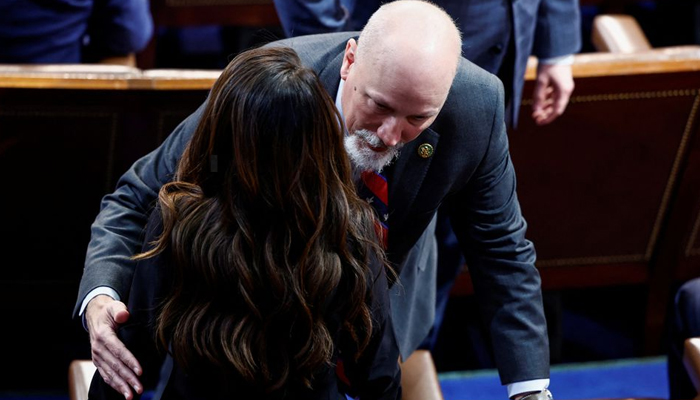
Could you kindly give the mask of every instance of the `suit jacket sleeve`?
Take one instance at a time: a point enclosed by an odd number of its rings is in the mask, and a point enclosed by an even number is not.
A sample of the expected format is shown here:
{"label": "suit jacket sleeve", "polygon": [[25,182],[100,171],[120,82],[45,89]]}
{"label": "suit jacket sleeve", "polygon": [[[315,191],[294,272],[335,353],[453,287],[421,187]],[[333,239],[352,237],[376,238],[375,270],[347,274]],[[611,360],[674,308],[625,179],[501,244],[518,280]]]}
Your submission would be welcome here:
{"label": "suit jacket sleeve", "polygon": [[549,377],[549,350],[546,326],[542,304],[539,272],[535,267],[535,252],[532,243],[525,239],[527,225],[521,214],[516,194],[515,172],[508,151],[508,142],[503,119],[503,89],[499,82],[497,93],[493,100],[494,113],[491,120],[491,132],[484,155],[469,182],[448,204],[452,224],[465,254],[484,324],[490,332],[495,358],[503,384]]}
{"label": "suit jacket sleeve", "polygon": [[[119,338],[140,363],[143,372],[139,379],[147,390],[155,388],[158,382],[161,366],[165,358],[165,353],[158,350],[155,335],[155,324],[160,305],[168,294],[172,283],[172,270],[169,248],[165,251],[155,256],[138,262],[135,271],[128,301],[124,300],[130,312],[129,320],[120,326],[117,332]],[[100,373],[95,373],[89,391],[89,398],[96,400],[122,400],[124,396],[106,384]],[[151,243],[156,240],[163,230],[160,209],[156,207],[151,213],[147,224],[143,248],[139,250],[144,252],[149,250],[153,247]],[[142,396],[136,395],[135,399],[139,400]]]}
{"label": "suit jacket sleeve", "polygon": [[532,54],[541,59],[551,58],[575,53],[580,50],[581,44],[580,14],[578,0],[542,0],[537,11],[537,19]]}
{"label": "suit jacket sleeve", "polygon": [[152,206],[162,185],[171,180],[176,169],[177,163],[197,125],[204,107],[203,105],[178,126],[172,134],[155,150],[137,161],[118,181],[116,190],[102,199],[101,210],[91,228],[91,238],[88,247],[83,275],[81,280],[78,298],[74,313],[78,312],[80,305],[87,294],[96,287],[105,286],[114,289],[124,302],[129,296],[129,289],[132,281],[135,263],[130,257],[141,250],[143,242],[143,232]]}

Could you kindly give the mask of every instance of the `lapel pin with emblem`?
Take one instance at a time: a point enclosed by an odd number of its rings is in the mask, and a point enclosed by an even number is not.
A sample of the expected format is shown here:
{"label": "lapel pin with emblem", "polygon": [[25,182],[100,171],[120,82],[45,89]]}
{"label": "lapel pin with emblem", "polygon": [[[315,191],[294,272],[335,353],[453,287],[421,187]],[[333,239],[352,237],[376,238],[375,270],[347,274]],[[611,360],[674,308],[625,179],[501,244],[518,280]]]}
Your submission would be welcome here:
{"label": "lapel pin with emblem", "polygon": [[433,146],[427,143],[423,143],[418,147],[417,151],[419,156],[423,158],[428,158],[432,156],[434,152],[434,150]]}

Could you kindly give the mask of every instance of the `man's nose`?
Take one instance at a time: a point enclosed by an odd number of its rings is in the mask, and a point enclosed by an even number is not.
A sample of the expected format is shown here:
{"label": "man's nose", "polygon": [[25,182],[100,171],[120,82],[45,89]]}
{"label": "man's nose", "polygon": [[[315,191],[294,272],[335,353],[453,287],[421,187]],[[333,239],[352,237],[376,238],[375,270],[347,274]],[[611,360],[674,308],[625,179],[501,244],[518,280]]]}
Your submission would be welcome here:
{"label": "man's nose", "polygon": [[382,141],[386,146],[394,146],[399,143],[401,139],[402,131],[401,124],[398,118],[392,116],[384,119],[381,124],[377,131],[377,135]]}

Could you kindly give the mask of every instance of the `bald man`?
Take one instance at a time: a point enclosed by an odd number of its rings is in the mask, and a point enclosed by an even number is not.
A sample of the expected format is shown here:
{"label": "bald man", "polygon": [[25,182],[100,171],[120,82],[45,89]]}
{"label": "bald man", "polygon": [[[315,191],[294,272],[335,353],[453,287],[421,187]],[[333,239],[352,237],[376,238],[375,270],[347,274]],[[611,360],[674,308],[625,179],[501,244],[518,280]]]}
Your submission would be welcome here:
{"label": "bald man", "polygon": [[[497,76],[504,82],[506,105],[506,123],[517,127],[520,107],[529,55],[538,57],[537,75],[532,96],[532,117],[538,125],[550,124],[564,112],[574,87],[571,65],[574,53],[581,49],[579,0],[503,0],[493,1],[471,0],[430,0],[456,19],[463,36],[462,56]],[[388,0],[274,0],[285,34],[292,36],[357,30],[363,27],[374,10]],[[452,287],[465,262],[446,212],[439,212],[436,228],[438,247],[437,300],[433,330],[420,347],[433,350],[438,341],[440,327]]]}
{"label": "bald man", "polygon": [[[457,28],[445,12],[427,2],[407,0],[387,4],[375,13],[359,38],[350,32],[290,39],[272,44],[293,47],[306,65],[314,69],[341,111],[347,128],[346,147],[356,171],[380,170],[388,183],[388,213],[379,216],[388,226],[388,257],[400,274],[400,283],[392,288],[391,305],[395,337],[406,367],[413,365],[411,355],[432,325],[435,295],[435,252],[434,228],[436,209],[442,205],[447,208],[469,265],[483,318],[491,333],[502,382],[507,385],[509,397],[546,398],[549,372],[547,335],[533,245],[525,239],[526,226],[515,193],[515,176],[508,149],[504,120],[504,95],[501,81],[459,56],[461,43]],[[200,118],[201,107],[175,130],[158,149],[136,162],[120,179],[117,190],[104,198],[101,211],[93,226],[76,312],[84,313],[90,336],[94,361],[106,381],[128,399],[143,388],[138,379],[140,365],[116,337],[114,330],[128,319],[127,308],[118,300],[127,298],[134,265],[128,258],[141,248],[140,237],[150,206],[159,188],[171,178],[174,168]],[[423,399],[429,396],[407,388],[404,393]],[[421,377],[413,371],[406,371],[407,378]]]}

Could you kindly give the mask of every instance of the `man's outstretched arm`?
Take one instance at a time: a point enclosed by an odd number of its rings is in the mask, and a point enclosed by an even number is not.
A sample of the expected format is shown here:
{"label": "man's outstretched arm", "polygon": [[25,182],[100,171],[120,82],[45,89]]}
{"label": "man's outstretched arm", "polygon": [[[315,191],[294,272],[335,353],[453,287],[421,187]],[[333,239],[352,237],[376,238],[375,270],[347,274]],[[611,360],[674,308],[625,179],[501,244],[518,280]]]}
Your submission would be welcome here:
{"label": "man's outstretched arm", "polygon": [[[93,361],[107,383],[129,399],[133,398],[130,387],[139,392],[143,389],[137,377],[142,373],[139,363],[116,336],[117,327],[128,319],[128,312],[125,305],[118,300],[128,298],[135,265],[131,257],[141,251],[144,231],[147,219],[161,186],[171,180],[181,155],[198,122],[204,105],[182,122],[160,147],[137,161],[119,180],[115,192],[104,197],[100,212],[92,226],[85,266],[74,313],[83,317],[90,336]],[[103,293],[112,293],[112,297]]]}
{"label": "man's outstretched arm", "polygon": [[87,328],[90,336],[91,352],[92,359],[104,381],[113,388],[123,394],[125,398],[129,400],[133,398],[131,387],[137,393],[143,393],[143,388],[138,378],[142,374],[142,369],[139,363],[133,355],[117,337],[116,332],[119,325],[127,322],[129,314],[124,303],[105,295],[99,295],[90,301],[86,311],[86,318]]}

